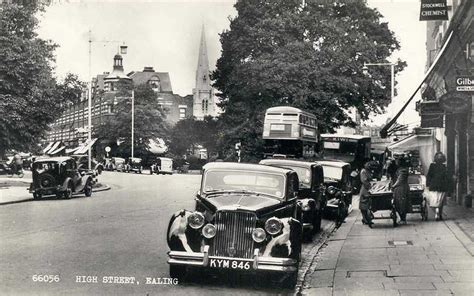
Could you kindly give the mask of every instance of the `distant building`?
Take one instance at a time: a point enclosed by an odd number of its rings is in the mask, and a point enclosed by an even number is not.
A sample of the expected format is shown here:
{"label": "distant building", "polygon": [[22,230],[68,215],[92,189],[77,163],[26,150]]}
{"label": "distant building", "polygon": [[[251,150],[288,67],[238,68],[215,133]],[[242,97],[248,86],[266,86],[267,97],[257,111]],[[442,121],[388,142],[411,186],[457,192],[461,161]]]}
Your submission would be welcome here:
{"label": "distant building", "polygon": [[218,115],[216,101],[216,97],[213,89],[211,85],[209,66],[209,62],[208,58],[204,26],[202,28],[198,59],[198,63],[196,71],[196,76],[195,87],[193,90],[193,115],[196,119],[201,120],[206,116],[212,116],[214,117]]}
{"label": "distant building", "polygon": [[183,97],[173,93],[169,73],[165,72],[157,72],[151,67],[144,67],[143,71],[130,72],[128,75],[133,81],[134,85],[149,84],[157,95],[158,104],[162,107],[166,117],[166,122],[173,125],[178,121],[187,117],[191,117],[193,114],[193,103],[191,95]]}
{"label": "distant building", "polygon": [[[158,104],[161,105],[166,116],[165,121],[172,125],[181,119],[192,116],[193,112],[192,96],[190,95],[183,97],[173,93],[169,73],[163,72],[155,72],[153,67],[145,67],[143,71],[135,71],[125,75],[122,56],[118,54],[114,56],[113,69],[111,73],[105,72],[96,76],[92,82],[92,93],[94,94],[91,101],[91,106],[92,134],[94,134],[98,126],[103,124],[112,116],[114,116],[114,106],[116,103],[116,92],[120,83],[133,83],[134,85],[149,84],[155,92]],[[51,129],[47,134],[46,142],[62,141],[68,146],[76,146],[87,139],[88,115],[88,107],[87,92],[83,94],[81,101],[76,104],[72,105],[64,111],[60,118],[50,125]],[[101,95],[96,95],[100,92],[104,93]]]}

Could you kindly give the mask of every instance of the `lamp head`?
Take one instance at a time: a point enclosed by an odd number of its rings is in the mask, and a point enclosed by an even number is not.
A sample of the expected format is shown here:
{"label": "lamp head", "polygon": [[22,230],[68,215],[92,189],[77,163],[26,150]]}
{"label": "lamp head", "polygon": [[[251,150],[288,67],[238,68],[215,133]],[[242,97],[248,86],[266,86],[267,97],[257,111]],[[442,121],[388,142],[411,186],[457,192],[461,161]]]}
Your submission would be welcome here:
{"label": "lamp head", "polygon": [[366,75],[368,74],[368,68],[366,64],[364,64],[364,66],[362,68],[363,74]]}

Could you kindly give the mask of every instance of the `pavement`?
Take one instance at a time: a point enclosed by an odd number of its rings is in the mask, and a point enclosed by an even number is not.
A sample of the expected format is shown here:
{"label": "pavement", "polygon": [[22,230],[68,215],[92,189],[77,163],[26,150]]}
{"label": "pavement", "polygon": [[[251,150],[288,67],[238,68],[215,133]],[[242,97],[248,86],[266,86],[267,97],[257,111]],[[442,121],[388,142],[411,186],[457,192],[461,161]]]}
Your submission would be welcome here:
{"label": "pavement", "polygon": [[[25,174],[23,178],[19,178],[18,176],[0,176],[0,205],[2,205],[29,201],[33,200],[32,194],[28,192],[29,187],[32,182],[31,172],[25,170]],[[110,189],[109,185],[98,182],[93,187],[93,192],[105,191]]]}
{"label": "pavement", "polygon": [[361,215],[359,210],[354,210],[341,227],[332,233],[318,253],[306,275],[302,286],[297,290],[296,295],[455,295],[474,295],[474,213],[472,209],[462,208],[450,200],[444,210],[445,216],[444,221],[434,221],[434,213],[430,212],[428,221],[422,222],[420,214],[410,214],[406,225],[393,228],[391,220],[376,220],[372,229],[361,223]]}

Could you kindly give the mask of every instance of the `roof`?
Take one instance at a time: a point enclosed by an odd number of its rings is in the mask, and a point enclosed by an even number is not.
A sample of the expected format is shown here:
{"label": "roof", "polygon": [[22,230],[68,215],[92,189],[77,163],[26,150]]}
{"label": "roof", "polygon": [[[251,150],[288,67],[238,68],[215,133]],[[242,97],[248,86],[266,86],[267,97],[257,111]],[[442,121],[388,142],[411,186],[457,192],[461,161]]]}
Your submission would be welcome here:
{"label": "roof", "polygon": [[267,109],[267,112],[303,112],[302,110],[294,107],[288,106],[275,106],[277,107],[272,107]]}
{"label": "roof", "polygon": [[356,140],[371,138],[370,136],[358,135],[340,134],[321,134],[321,138],[336,137],[343,138],[354,139],[358,139]]}
{"label": "roof", "polygon": [[341,168],[347,165],[351,165],[349,163],[341,161],[317,161],[317,163],[323,166],[326,166],[337,167]]}
{"label": "roof", "polygon": [[36,160],[35,162],[62,162],[73,159],[70,157],[51,157],[49,158],[44,158]]}
{"label": "roof", "polygon": [[207,164],[203,168],[204,170],[219,169],[238,170],[257,171],[267,173],[285,174],[290,172],[293,170],[275,167],[271,166],[256,164],[241,163],[231,162],[212,162]]}
{"label": "roof", "polygon": [[261,161],[260,160],[260,164],[269,165],[280,165],[293,166],[306,167],[308,168],[315,165],[317,165],[320,163],[305,161],[294,160],[284,159],[265,159]]}
{"label": "roof", "polygon": [[160,84],[160,92],[164,92],[173,93],[169,74],[168,72],[156,72],[142,71],[138,71],[130,74],[130,77],[135,85],[139,85],[148,83],[149,80],[153,77],[158,77]]}

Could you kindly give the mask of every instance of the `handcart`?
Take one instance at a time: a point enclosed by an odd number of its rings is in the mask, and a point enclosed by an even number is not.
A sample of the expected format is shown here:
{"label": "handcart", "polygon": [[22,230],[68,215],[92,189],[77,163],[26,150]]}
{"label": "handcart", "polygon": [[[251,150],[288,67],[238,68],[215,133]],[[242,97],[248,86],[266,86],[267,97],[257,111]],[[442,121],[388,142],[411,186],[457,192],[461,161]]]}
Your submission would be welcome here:
{"label": "handcart", "polygon": [[[392,219],[394,227],[397,222],[397,218],[393,194],[389,185],[389,180],[373,181],[372,184],[372,189],[370,190],[371,196],[370,210],[373,219]],[[409,176],[408,181],[410,189],[409,198],[408,213],[420,213],[423,222],[427,220],[427,204],[423,194],[424,190],[424,178],[422,175],[414,174]],[[372,214],[378,211],[390,211],[390,216],[380,216],[376,217]]]}

